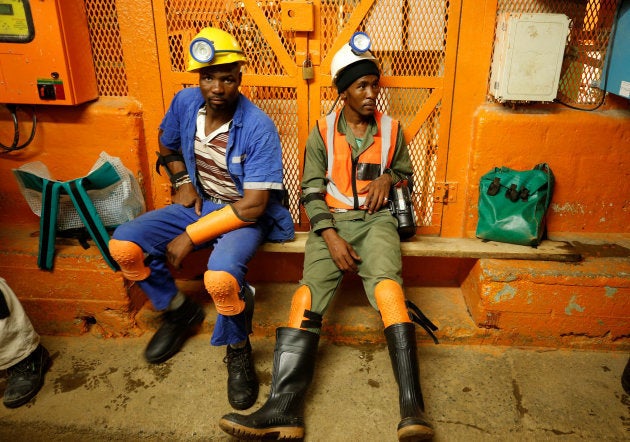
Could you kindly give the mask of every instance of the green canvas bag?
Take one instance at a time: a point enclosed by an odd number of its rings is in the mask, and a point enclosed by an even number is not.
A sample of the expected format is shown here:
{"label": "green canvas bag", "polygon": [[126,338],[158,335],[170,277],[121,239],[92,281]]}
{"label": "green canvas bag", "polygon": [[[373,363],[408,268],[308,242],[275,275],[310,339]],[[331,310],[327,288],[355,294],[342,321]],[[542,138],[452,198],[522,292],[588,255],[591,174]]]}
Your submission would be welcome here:
{"label": "green canvas bag", "polygon": [[524,171],[519,171],[504,167],[496,167],[481,177],[479,189],[478,211],[479,217],[475,236],[482,239],[522,245],[539,246],[545,232],[546,223],[545,216],[551,201],[554,185],[554,176],[548,164],[542,163],[535,166],[532,170]]}

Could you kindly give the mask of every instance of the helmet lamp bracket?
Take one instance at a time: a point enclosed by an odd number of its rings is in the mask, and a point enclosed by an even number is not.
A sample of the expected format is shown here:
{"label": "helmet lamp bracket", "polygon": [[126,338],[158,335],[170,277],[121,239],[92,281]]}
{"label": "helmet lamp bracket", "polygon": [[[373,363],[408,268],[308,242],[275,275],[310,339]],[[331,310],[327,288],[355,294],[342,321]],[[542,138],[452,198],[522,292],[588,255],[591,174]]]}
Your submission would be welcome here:
{"label": "helmet lamp bracket", "polygon": [[355,32],[350,39],[349,44],[352,49],[352,52],[356,55],[360,55],[370,50],[371,44],[371,39],[366,33],[362,32]]}

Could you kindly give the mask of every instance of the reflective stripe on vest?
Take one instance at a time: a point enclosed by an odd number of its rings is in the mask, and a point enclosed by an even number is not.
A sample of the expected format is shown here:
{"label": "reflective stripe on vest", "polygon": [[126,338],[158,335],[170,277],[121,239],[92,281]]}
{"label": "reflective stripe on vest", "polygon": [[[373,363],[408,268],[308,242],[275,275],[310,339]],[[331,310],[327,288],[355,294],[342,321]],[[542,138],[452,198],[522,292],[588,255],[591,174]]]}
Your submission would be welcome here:
{"label": "reflective stripe on vest", "polygon": [[[319,121],[320,133],[326,144],[328,161],[327,168],[327,176],[328,182],[327,187],[326,202],[331,209],[355,209],[364,207],[367,193],[355,195],[352,189],[352,168],[357,166],[352,163],[352,148],[348,145],[345,135],[337,131],[338,120],[341,112],[330,113]],[[398,122],[387,115],[376,112],[374,116],[379,130],[374,137],[374,143],[358,155],[360,159],[367,163],[380,164],[380,175],[391,163],[395,147],[398,130]],[[370,181],[363,180],[356,180],[356,189],[364,188]],[[355,208],[355,196],[357,200],[357,205]],[[335,146],[338,150],[335,156]]]}

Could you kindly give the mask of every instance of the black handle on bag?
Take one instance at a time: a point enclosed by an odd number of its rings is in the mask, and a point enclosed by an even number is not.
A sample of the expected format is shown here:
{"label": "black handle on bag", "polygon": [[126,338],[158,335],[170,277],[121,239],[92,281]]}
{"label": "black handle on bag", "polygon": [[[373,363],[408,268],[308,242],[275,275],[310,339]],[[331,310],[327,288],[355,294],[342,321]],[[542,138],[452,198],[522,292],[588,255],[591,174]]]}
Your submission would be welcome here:
{"label": "black handle on bag", "polygon": [[497,195],[500,189],[500,179],[499,177],[495,177],[492,182],[489,186],[487,190],[487,194],[491,196],[493,196]]}
{"label": "black handle on bag", "polygon": [[518,193],[516,184],[512,184],[506,191],[506,192],[505,196],[513,202],[515,202],[519,200],[519,191]]}

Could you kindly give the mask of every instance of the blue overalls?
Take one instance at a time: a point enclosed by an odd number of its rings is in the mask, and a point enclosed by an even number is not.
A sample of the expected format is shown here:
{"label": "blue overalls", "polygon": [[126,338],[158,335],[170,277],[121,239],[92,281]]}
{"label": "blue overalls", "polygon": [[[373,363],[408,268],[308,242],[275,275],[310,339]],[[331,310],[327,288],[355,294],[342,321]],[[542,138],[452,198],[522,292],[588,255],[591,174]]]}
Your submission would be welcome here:
{"label": "blue overalls", "polygon": [[[276,127],[269,117],[242,94],[239,99],[230,129],[226,151],[228,170],[241,196],[246,188],[257,189],[269,189],[271,193],[265,213],[255,224],[229,232],[196,248],[213,247],[207,266],[208,270],[229,272],[243,288],[247,271],[247,264],[263,241],[286,241],[294,238],[294,227],[289,211],[282,205],[281,198],[283,172],[281,146]],[[140,246],[147,256],[145,261],[151,270],[150,277],[138,283],[158,311],[165,309],[178,290],[167,264],[165,255],[167,245],[177,236],[184,232],[186,227],[200,218],[193,207],[187,208],[178,204],[173,204],[144,214],[133,220],[118,227],[113,234],[114,239],[134,242]],[[191,179],[200,194],[196,171],[194,144],[197,112],[205,102],[198,88],[187,88],[180,91],[174,98],[160,126],[163,132],[160,140],[163,145],[182,154]],[[234,316],[218,315],[211,341],[211,345],[225,345],[240,342],[247,338],[244,313]],[[221,208],[225,205],[210,200],[204,200],[201,217]]]}

